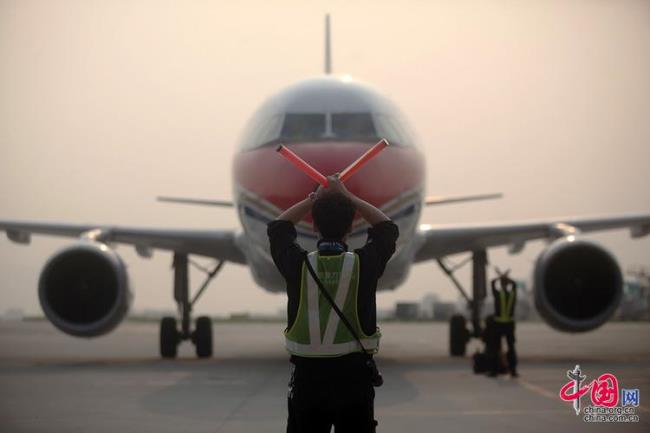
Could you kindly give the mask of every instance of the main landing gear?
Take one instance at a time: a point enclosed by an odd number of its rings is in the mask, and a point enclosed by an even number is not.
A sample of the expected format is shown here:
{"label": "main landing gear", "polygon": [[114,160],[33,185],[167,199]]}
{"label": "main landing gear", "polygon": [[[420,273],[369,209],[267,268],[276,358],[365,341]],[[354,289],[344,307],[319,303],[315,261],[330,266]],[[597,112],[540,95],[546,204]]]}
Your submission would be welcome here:
{"label": "main landing gear", "polygon": [[187,254],[174,253],[173,265],[174,271],[174,298],[178,305],[181,325],[179,330],[175,317],[163,317],[160,324],[160,355],[164,358],[176,358],[178,345],[185,340],[190,340],[195,345],[196,353],[199,358],[206,358],[212,356],[213,350],[212,325],[210,317],[202,316],[196,319],[194,331],[191,331],[191,312],[194,305],[207,287],[210,282],[222,268],[225,262],[220,260],[211,271],[195,265],[207,274],[206,279],[194,297],[190,301],[188,265],[189,261]]}
{"label": "main landing gear", "polygon": [[[449,333],[449,352],[451,356],[465,356],[467,344],[472,337],[479,339],[482,333],[481,322],[481,313],[487,291],[487,275],[486,271],[487,263],[487,254],[485,250],[473,251],[471,258],[456,266],[450,268],[442,259],[436,260],[444,273],[448,276],[467,302],[467,305],[470,312],[471,332],[467,327],[465,316],[458,314],[452,316],[450,320]],[[472,297],[469,296],[458,280],[454,277],[454,272],[470,260],[472,261]]]}

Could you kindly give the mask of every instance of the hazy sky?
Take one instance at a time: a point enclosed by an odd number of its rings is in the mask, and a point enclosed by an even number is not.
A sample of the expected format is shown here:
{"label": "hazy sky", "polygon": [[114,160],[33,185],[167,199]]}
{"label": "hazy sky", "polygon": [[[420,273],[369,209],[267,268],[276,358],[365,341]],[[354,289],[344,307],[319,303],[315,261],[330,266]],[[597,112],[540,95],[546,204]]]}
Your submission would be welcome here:
{"label": "hazy sky", "polygon": [[[188,228],[238,228],[234,210],[159,204],[153,198],[159,194],[231,199],[231,161],[244,123],[265,97],[298,80],[323,72],[323,15],[332,13],[333,69],[370,83],[398,103],[418,133],[428,172],[428,194],[505,193],[502,201],[429,208],[423,212],[422,222],[437,223],[504,221],[568,215],[597,215],[650,210],[650,191],[647,187],[650,156],[650,1],[581,0],[497,1],[185,1],[0,0],[0,219],[22,219]],[[14,245],[0,237],[0,312],[13,306],[40,313],[35,285],[46,258],[71,241],[34,236],[31,247]],[[197,311],[222,314],[246,310],[274,312],[283,307],[286,297],[257,289],[246,267],[228,264],[197,307]],[[134,309],[173,308],[170,253],[157,252],[152,260],[140,259],[130,246],[117,249],[128,264],[135,295]],[[395,292],[378,296],[381,309],[399,300],[416,300],[432,290],[451,300],[457,295],[433,262],[414,267],[406,284]],[[613,250],[623,266],[650,265],[650,239],[631,241],[626,231],[592,237]],[[491,253],[491,262],[514,268],[515,277],[528,278],[543,243],[532,243],[519,256],[510,256],[500,248]]]}

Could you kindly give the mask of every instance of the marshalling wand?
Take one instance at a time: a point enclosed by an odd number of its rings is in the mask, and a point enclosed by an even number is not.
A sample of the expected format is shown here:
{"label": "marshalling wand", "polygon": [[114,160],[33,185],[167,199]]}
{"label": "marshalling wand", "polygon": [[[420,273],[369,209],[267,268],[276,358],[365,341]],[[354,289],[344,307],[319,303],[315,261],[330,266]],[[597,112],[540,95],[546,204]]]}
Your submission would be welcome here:
{"label": "marshalling wand", "polygon": [[388,140],[382,139],[355,161],[345,169],[341,172],[339,177],[342,182],[344,182],[349,178],[364,165],[371,159],[383,150],[389,145]]}
{"label": "marshalling wand", "polygon": [[293,152],[283,145],[279,145],[276,150],[279,153],[283,156],[290,162],[314,180],[319,183],[324,187],[328,186],[327,178]]}
{"label": "marshalling wand", "polygon": [[[285,146],[281,144],[275,149],[279,153],[295,166],[324,187],[328,186],[327,178],[305,161]],[[340,180],[344,182],[348,179],[368,162],[389,145],[388,140],[382,139],[341,172],[339,176]]]}

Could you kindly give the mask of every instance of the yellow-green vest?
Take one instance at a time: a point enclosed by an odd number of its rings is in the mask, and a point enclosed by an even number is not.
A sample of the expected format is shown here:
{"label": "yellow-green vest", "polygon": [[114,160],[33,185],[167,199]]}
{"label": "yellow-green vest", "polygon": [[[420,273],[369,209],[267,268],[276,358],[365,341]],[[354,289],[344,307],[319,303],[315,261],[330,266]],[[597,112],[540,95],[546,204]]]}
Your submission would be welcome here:
{"label": "yellow-green vest", "polygon": [[[361,347],[322,294],[307,268],[303,262],[301,274],[300,299],[296,318],[290,329],[285,330],[286,347],[289,353],[304,357],[335,357],[362,351]],[[378,328],[373,335],[365,335],[359,321],[357,306],[359,277],[359,260],[357,255],[350,252],[329,256],[321,256],[315,251],[307,256],[323,285],[360,338],[365,349],[371,353],[377,353],[381,334]]]}
{"label": "yellow-green vest", "polygon": [[500,290],[496,290],[499,298],[500,313],[499,315],[495,315],[494,320],[500,323],[508,323],[513,321],[512,313],[513,309],[513,305],[516,297],[514,290],[508,291],[504,289]]}

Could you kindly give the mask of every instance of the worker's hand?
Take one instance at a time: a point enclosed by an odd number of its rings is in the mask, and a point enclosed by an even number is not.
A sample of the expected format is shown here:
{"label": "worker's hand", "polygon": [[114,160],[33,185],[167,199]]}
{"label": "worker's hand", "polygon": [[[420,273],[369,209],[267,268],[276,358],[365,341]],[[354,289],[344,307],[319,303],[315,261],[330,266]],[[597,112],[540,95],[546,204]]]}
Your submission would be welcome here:
{"label": "worker's hand", "polygon": [[339,178],[339,173],[336,173],[335,175],[327,177],[328,182],[328,186],[327,190],[333,192],[342,194],[348,197],[352,197],[352,195]]}
{"label": "worker's hand", "polygon": [[318,185],[318,186],[316,189],[316,190],[309,194],[309,198],[313,201],[314,201],[322,196],[325,190],[325,188],[321,186],[323,185]]}

